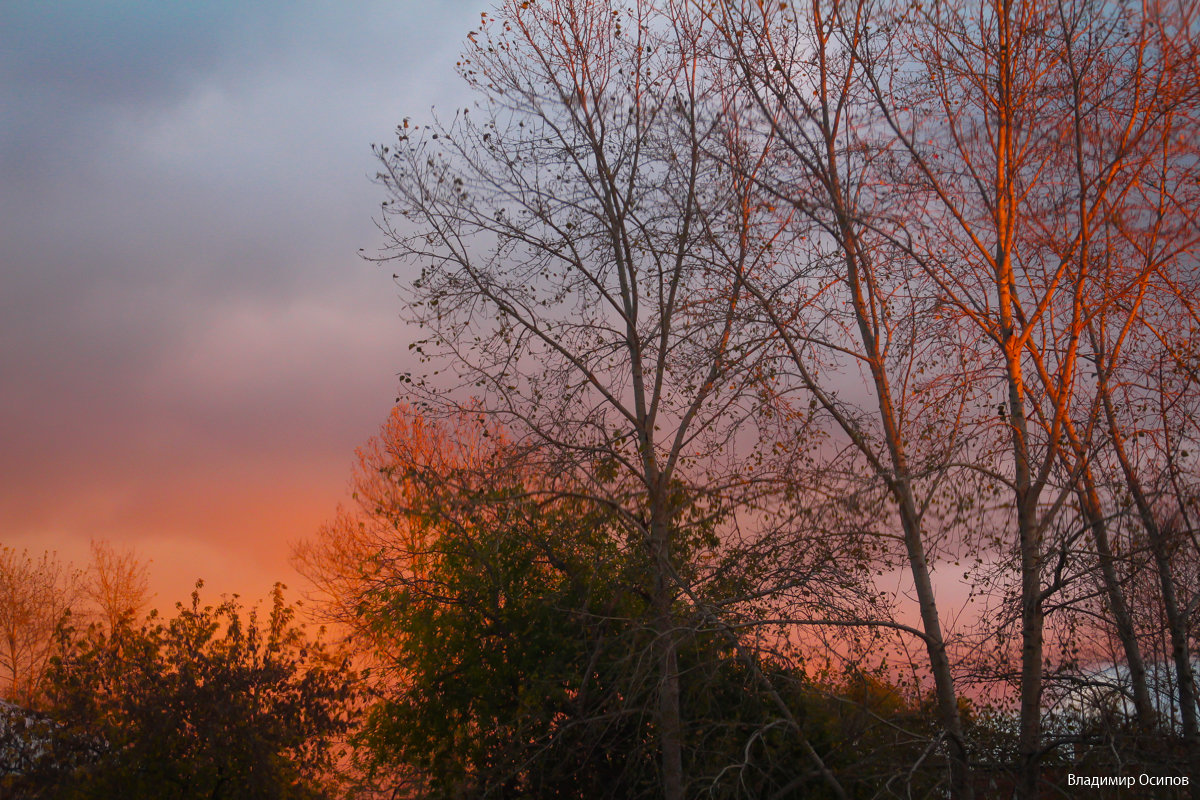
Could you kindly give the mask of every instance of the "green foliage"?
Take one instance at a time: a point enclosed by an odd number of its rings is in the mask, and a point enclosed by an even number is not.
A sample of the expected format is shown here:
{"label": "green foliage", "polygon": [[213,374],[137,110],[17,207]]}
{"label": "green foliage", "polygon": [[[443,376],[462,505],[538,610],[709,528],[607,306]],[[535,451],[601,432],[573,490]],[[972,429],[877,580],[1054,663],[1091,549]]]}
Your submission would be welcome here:
{"label": "green foliage", "polygon": [[[594,797],[661,798],[654,706],[657,676],[653,656],[654,632],[647,623],[649,572],[644,548],[626,539],[613,514],[578,500],[538,501],[519,488],[471,491],[448,480],[411,493],[395,526],[408,532],[376,555],[372,588],[361,596],[357,611],[377,642],[388,642],[387,659],[374,676],[378,696],[359,739],[360,753],[377,774],[419,775],[422,797],[578,797],[582,786]],[[881,676],[855,673],[836,679],[811,680],[802,669],[772,659],[752,670],[725,631],[684,623],[678,639],[685,769],[691,789],[711,797],[826,797],[830,791],[771,697],[774,691],[799,720],[805,737],[855,796],[871,797],[891,777],[919,762],[934,727],[932,711],[914,704]],[[919,795],[938,780],[941,763],[925,754],[930,769],[905,784]],[[686,621],[690,610],[680,599],[676,614]],[[721,586],[737,580],[732,563]]]}
{"label": "green foliage", "polygon": [[318,776],[332,764],[334,739],[348,730],[347,708],[352,698],[352,675],[317,641],[309,640],[294,621],[295,609],[285,604],[282,585],[275,585],[269,617],[262,621],[255,610],[246,615],[235,597],[214,606],[201,604],[198,582],[189,605],[177,604],[175,617],[165,622],[152,612],[139,627],[127,621],[109,633],[93,625],[83,632],[63,629],[62,652],[49,671],[51,714],[56,726],[47,754],[25,788],[32,796],[67,798],[322,798]]}
{"label": "green foliage", "polygon": [[376,767],[401,766],[417,770],[426,779],[428,796],[576,797],[579,786],[591,785],[618,796],[635,796],[654,781],[654,750],[642,707],[650,701],[630,649],[646,638],[633,622],[643,609],[628,554],[618,549],[608,520],[578,503],[539,504],[514,492],[494,491],[448,507],[451,497],[432,502],[410,524],[428,528],[420,572],[396,573],[365,596],[359,610],[380,638],[398,642],[389,673],[401,676],[373,708],[363,736]]}

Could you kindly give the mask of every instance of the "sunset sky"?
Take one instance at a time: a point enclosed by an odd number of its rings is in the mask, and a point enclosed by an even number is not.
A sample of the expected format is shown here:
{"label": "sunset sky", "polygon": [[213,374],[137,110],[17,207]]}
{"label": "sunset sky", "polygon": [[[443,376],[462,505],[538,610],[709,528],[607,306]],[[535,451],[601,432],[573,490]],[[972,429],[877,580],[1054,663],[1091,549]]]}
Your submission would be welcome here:
{"label": "sunset sky", "polygon": [[373,222],[383,191],[372,183],[371,142],[385,142],[400,119],[466,103],[453,66],[461,42],[487,4],[476,2],[237,3],[49,2],[6,3],[0,43],[0,544],[57,553],[82,565],[90,538],[106,539],[151,560],[155,606],[170,607],[201,576],[212,590],[261,597],[276,579],[303,588],[288,559],[291,543],[312,533],[344,497],[355,448],[377,429],[393,401],[408,342],[390,269],[358,258],[382,244]]}

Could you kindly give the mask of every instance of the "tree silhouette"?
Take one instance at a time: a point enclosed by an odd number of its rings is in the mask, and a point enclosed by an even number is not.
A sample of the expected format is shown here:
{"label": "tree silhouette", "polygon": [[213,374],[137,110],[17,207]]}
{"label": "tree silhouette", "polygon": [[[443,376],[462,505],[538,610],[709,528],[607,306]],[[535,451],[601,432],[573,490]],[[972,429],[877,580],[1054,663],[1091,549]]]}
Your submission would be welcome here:
{"label": "tree silhouette", "polygon": [[352,675],[317,642],[294,625],[294,609],[285,604],[281,584],[272,591],[270,615],[261,621],[256,610],[246,616],[235,598],[214,606],[201,604],[198,583],[189,605],[177,604],[175,617],[164,622],[153,611],[139,626],[127,618],[110,631],[95,624],[80,632],[64,629],[61,650],[48,674],[49,738],[43,756],[31,771],[11,778],[8,789],[39,797],[72,798],[324,798],[320,777],[331,765],[333,742],[348,730],[348,705],[352,698]]}

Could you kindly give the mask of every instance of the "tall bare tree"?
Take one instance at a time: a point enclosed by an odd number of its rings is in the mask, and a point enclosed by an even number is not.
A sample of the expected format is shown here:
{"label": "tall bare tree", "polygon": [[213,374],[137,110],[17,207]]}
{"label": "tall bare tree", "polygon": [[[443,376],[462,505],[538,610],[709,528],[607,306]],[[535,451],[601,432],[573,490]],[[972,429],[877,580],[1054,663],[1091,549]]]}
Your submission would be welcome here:
{"label": "tall bare tree", "polygon": [[[978,333],[982,347],[974,355],[994,379],[1000,424],[995,430],[1010,442],[1004,456],[992,466],[1009,486],[1018,578],[1020,641],[1020,796],[1035,797],[1041,755],[1046,603],[1062,585],[1049,571],[1048,533],[1070,529],[1057,521],[1070,496],[1075,494],[1097,552],[1108,603],[1131,670],[1139,716],[1151,716],[1141,655],[1111,555],[1105,517],[1090,466],[1100,406],[1093,383],[1082,378],[1088,326],[1104,308],[1120,302],[1093,263],[1101,230],[1141,182],[1161,131],[1164,110],[1180,100],[1170,87],[1181,78],[1172,39],[1184,31],[1173,8],[1148,4],[1137,10],[1091,1],[998,0],[982,4],[939,3],[896,13],[858,46],[861,54],[887,54],[887,68],[863,71],[888,130],[886,138],[902,155],[898,174],[909,180],[917,202],[895,232],[963,326]],[[1065,557],[1068,543],[1053,545]]]}
{"label": "tall bare tree", "polygon": [[[893,185],[881,181],[890,154],[877,146],[872,97],[862,84],[863,72],[880,68],[863,40],[878,21],[869,5],[814,0],[807,4],[768,6],[754,2],[721,4],[718,19],[728,56],[738,67],[742,116],[731,123],[758,129],[775,140],[769,163],[750,174],[764,201],[789,210],[788,246],[769,270],[751,277],[748,290],[779,342],[779,371],[798,382],[798,402],[818,408],[822,422],[838,431],[845,444],[836,460],[851,459],[870,487],[887,497],[880,536],[898,544],[917,596],[921,628],[914,631],[924,646],[950,762],[952,795],[972,796],[969,760],[949,647],[934,588],[933,562],[946,552],[946,524],[937,522],[936,497],[954,491],[963,471],[953,465],[965,449],[964,407],[970,396],[970,374],[937,313],[937,293],[922,281],[911,258],[879,228],[907,210]],[[815,474],[827,492],[864,493],[862,482],[839,477],[834,464],[824,460]],[[774,388],[788,392],[785,380]]]}
{"label": "tall bare tree", "polygon": [[1193,273],[1200,253],[1200,221],[1197,209],[1199,179],[1195,148],[1198,89],[1187,77],[1196,60],[1196,48],[1180,47],[1167,30],[1152,47],[1173,62],[1163,76],[1154,135],[1146,136],[1144,165],[1122,203],[1115,205],[1097,239],[1102,285],[1120,301],[1104,305],[1089,323],[1088,333],[1102,428],[1107,438],[1100,453],[1120,490],[1128,493],[1156,574],[1162,611],[1170,645],[1181,728],[1193,765],[1200,764],[1200,732],[1197,725],[1197,695],[1189,642],[1189,618],[1196,610],[1188,580],[1179,580],[1173,558],[1194,549],[1193,511],[1189,497],[1194,473],[1178,455],[1187,448],[1197,411],[1197,374],[1194,357],[1199,290]]}
{"label": "tall bare tree", "polygon": [[507,2],[474,33],[460,69],[483,100],[445,124],[401,128],[398,145],[379,149],[387,191],[384,222],[393,258],[421,268],[409,295],[412,318],[430,332],[415,348],[440,365],[441,376],[412,379],[411,392],[430,406],[465,408],[492,414],[548,477],[563,476],[561,488],[612,508],[647,557],[658,680],[657,719],[664,797],[674,800],[685,793],[678,647],[690,613],[681,589],[699,576],[681,554],[717,546],[714,535],[735,496],[755,492],[754,475],[739,456],[756,447],[760,342],[744,332],[741,316],[746,276],[758,268],[768,248],[749,181],[728,169],[717,62],[706,58],[713,30],[689,3],[555,2]]}

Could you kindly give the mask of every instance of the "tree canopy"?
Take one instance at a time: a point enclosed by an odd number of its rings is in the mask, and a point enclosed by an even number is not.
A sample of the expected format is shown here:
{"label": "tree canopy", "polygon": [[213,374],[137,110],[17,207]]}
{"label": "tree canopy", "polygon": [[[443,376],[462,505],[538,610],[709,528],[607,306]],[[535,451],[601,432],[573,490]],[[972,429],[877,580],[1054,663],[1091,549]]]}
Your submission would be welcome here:
{"label": "tree canopy", "polygon": [[62,641],[47,676],[47,711],[39,726],[27,734],[42,741],[40,756],[0,784],[18,796],[65,798],[319,798],[328,796],[322,784],[336,756],[335,743],[348,730],[354,680],[345,663],[295,625],[295,610],[284,602],[282,585],[276,585],[265,620],[254,609],[247,614],[235,598],[214,606],[201,604],[199,581],[189,604],[177,603],[175,616],[166,621],[153,612],[139,623],[127,616],[112,630],[93,623],[83,630],[61,629]]}

